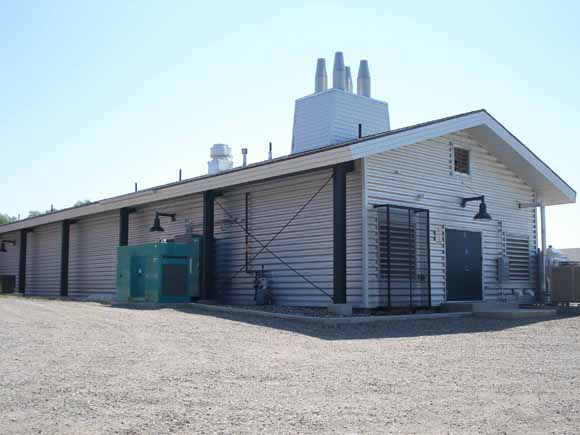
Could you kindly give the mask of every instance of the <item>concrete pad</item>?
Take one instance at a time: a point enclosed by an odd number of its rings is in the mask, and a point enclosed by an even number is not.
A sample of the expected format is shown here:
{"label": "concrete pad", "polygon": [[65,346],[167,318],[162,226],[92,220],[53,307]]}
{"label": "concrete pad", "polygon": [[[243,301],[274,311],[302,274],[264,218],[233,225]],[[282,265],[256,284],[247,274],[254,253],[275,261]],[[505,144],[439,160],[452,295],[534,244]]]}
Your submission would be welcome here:
{"label": "concrete pad", "polygon": [[351,317],[352,315],[352,304],[332,304],[328,306],[328,312],[333,315],[340,316]]}
{"label": "concrete pad", "polygon": [[477,317],[484,318],[508,320],[524,319],[537,318],[548,318],[556,316],[556,310],[546,309],[518,309],[516,310],[483,311],[474,312],[473,315]]}
{"label": "concrete pad", "polygon": [[196,301],[197,304],[210,305],[220,305],[220,301],[216,299],[200,299]]}
{"label": "concrete pad", "polygon": [[448,302],[441,305],[441,312],[483,312],[494,311],[513,310],[518,309],[518,303],[487,302]]}

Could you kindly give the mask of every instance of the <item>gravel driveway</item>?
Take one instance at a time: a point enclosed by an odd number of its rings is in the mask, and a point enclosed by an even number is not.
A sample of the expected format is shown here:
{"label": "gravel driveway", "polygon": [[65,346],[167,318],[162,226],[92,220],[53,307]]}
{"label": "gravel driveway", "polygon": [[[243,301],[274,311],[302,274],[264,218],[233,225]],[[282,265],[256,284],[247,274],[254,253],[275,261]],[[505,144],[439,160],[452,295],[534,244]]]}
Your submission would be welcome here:
{"label": "gravel driveway", "polygon": [[126,309],[99,304],[0,297],[0,434],[67,433],[152,433],[278,433],[551,434],[580,433],[580,317],[541,321],[498,321],[472,318],[393,322],[387,325],[336,329],[254,319],[246,315],[214,316],[199,314],[190,309]]}

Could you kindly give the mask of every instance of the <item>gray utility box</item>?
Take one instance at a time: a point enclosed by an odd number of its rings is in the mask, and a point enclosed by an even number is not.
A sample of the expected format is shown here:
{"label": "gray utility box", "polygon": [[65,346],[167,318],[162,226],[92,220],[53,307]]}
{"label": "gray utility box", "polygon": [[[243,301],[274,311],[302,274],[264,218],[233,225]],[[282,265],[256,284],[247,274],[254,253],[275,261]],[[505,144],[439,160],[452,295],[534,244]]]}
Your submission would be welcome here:
{"label": "gray utility box", "polygon": [[551,298],[552,302],[561,303],[580,302],[580,265],[576,264],[562,264],[553,268],[551,272]]}
{"label": "gray utility box", "polygon": [[0,293],[12,293],[15,291],[16,277],[15,275],[0,275]]}

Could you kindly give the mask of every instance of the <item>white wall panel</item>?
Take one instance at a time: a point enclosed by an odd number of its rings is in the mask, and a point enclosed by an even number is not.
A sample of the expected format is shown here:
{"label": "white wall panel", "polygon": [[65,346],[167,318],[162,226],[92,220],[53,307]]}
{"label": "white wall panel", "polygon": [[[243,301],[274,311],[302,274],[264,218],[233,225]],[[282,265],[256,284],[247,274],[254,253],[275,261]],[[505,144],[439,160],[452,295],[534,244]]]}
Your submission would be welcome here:
{"label": "white wall panel", "polygon": [[[531,241],[530,250],[533,254],[537,247],[535,209],[518,209],[518,203],[534,201],[534,192],[527,184],[465,133],[457,133],[403,147],[368,157],[367,167],[368,171],[369,223],[369,300],[372,305],[386,305],[386,294],[379,289],[377,264],[376,213],[372,208],[372,204],[394,204],[429,209],[431,224],[431,272],[433,304],[439,304],[445,300],[445,249],[444,240],[441,236],[446,228],[482,232],[483,254],[484,300],[511,299],[519,291],[533,291],[535,287],[535,276],[533,268],[529,282],[500,285],[497,280],[496,260],[504,251],[502,236],[504,232],[528,235]],[[471,151],[471,175],[456,174],[453,170],[453,146],[465,147]],[[472,220],[478,209],[478,203],[471,203],[465,208],[460,207],[460,198],[485,195],[488,211],[493,217],[492,222],[480,222]]]}
{"label": "white wall panel", "polygon": [[51,296],[52,297],[60,295],[60,267],[61,245],[61,223],[57,222],[34,228],[34,231],[28,234],[27,245],[27,255],[25,289],[25,295]]}
{"label": "white wall panel", "polygon": [[[249,192],[249,232],[265,245],[331,177],[332,170],[322,170],[316,172],[287,177],[226,190],[218,200],[240,225],[245,225],[245,194]],[[333,224],[332,179],[322,191],[268,247],[274,253],[331,296],[333,288]],[[245,272],[245,232],[228,214],[216,204],[216,271],[217,285],[229,303],[253,303],[253,284],[254,275]],[[283,305],[310,306],[326,306],[332,301],[265,250],[251,264],[250,270],[259,270],[263,265],[274,293],[275,303]],[[347,251],[348,301],[358,306],[362,304],[361,219],[361,184],[360,167],[348,175],[347,186]],[[250,237],[248,250],[250,258],[259,252],[262,246]]]}

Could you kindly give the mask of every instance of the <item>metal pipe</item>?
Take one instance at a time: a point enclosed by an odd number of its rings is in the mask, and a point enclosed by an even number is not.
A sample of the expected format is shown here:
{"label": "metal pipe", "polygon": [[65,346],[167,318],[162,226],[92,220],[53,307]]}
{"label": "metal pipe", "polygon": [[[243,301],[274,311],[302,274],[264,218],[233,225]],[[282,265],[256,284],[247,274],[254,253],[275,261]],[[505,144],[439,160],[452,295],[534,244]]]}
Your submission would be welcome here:
{"label": "metal pipe", "polygon": [[412,311],[413,309],[413,274],[414,276],[413,270],[413,266],[412,262],[413,258],[412,256],[413,252],[414,242],[412,238],[412,234],[411,230],[412,226],[412,220],[411,209],[408,209],[408,244],[409,254],[408,258],[409,262],[409,289],[410,307]]}
{"label": "metal pipe", "polygon": [[272,142],[269,142],[269,147],[268,160],[272,160],[273,156],[272,158]]}
{"label": "metal pipe", "polygon": [[179,181],[182,181],[182,171],[183,170],[179,169]]}
{"label": "metal pipe", "polygon": [[358,137],[359,139],[362,138],[362,125],[360,122],[358,125]]}
{"label": "metal pipe", "polygon": [[547,290],[546,283],[546,260],[545,256],[547,248],[546,233],[546,220],[545,205],[541,204],[540,209],[541,231],[541,254],[540,273],[541,277],[540,282],[540,291],[538,297],[538,303],[544,303],[546,299],[546,294]]}
{"label": "metal pipe", "polygon": [[138,190],[138,186],[136,181],[134,184],[134,191],[137,192]]}
{"label": "metal pipe", "polygon": [[246,232],[245,239],[245,272],[249,274],[249,217],[249,197],[250,193],[246,191],[245,196],[245,234]]}
{"label": "metal pipe", "polygon": [[243,160],[242,166],[245,167],[247,166],[247,159],[248,149],[246,148],[242,148],[242,152]]}

